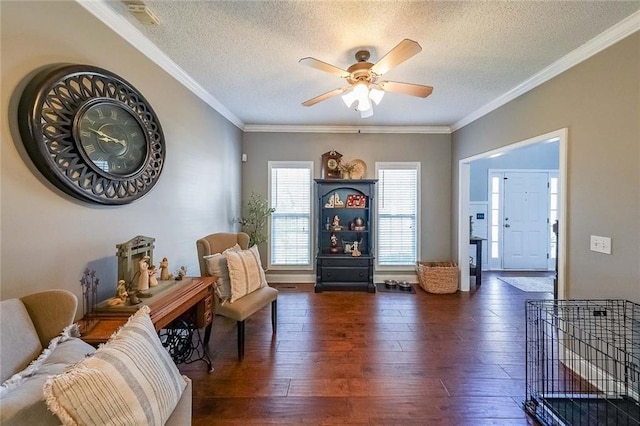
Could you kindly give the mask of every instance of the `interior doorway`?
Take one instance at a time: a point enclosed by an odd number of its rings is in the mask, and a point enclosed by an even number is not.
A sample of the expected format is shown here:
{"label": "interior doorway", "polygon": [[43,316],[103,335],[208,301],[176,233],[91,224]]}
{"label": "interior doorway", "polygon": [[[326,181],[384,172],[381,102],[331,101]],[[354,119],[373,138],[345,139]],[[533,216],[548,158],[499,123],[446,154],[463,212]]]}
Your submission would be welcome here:
{"label": "interior doorway", "polygon": [[[469,241],[470,229],[469,212],[471,201],[471,163],[477,160],[481,160],[499,156],[509,152],[541,143],[558,142],[558,186],[557,190],[558,214],[557,218],[559,229],[562,230],[566,228],[566,188],[568,130],[564,128],[526,140],[517,142],[501,148],[463,159],[459,161],[458,237],[458,265],[467,265],[469,257]],[[559,298],[564,298],[565,292],[565,269],[566,249],[565,238],[560,238],[557,243],[558,277],[557,282]],[[466,292],[470,290],[470,276],[468,268],[461,268],[461,290]]]}

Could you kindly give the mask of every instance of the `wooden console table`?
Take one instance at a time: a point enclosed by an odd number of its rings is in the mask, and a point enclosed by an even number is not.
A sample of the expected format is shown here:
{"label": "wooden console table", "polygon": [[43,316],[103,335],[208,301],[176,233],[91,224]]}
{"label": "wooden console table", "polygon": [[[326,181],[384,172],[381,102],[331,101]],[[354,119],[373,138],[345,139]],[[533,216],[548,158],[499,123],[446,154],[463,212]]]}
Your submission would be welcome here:
{"label": "wooden console table", "polygon": [[[187,277],[180,281],[160,281],[158,286],[150,289],[151,297],[140,299],[141,303],[132,306],[128,301],[124,304],[111,306],[105,301],[98,304],[91,317],[82,319],[92,324],[91,328],[82,332],[81,339],[93,346],[106,342],[115,331],[126,323],[127,319],[141,307],[145,305],[150,308],[150,317],[157,331],[165,328],[181,316],[189,312],[193,312],[194,326],[198,328],[206,327],[205,334],[205,347],[209,340],[214,312],[212,288],[214,277]],[[211,368],[209,358],[205,360]]]}

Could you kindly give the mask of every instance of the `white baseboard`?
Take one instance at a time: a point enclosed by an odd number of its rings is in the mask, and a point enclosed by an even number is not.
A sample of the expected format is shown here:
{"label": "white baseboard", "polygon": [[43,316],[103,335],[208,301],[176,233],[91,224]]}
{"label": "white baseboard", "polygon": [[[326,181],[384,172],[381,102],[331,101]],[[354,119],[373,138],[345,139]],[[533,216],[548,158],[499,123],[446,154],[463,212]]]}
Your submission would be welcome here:
{"label": "white baseboard", "polygon": [[267,281],[274,283],[294,283],[298,284],[305,283],[309,283],[314,284],[316,280],[316,275],[312,273],[289,274],[266,272]]}
{"label": "white baseboard", "polygon": [[625,389],[619,380],[615,380],[609,373],[603,370],[569,349],[563,345],[559,345],[559,352],[562,357],[560,360],[566,367],[578,375],[583,379],[602,392],[606,397],[613,398],[617,398],[621,396],[626,396],[638,401],[639,395],[632,389]]}
{"label": "white baseboard", "polygon": [[[275,272],[271,272],[267,271],[266,273],[267,281],[275,283],[315,283],[316,279],[316,275],[312,273],[286,274]],[[407,281],[413,284],[418,284],[418,279],[416,273],[407,271],[402,273],[392,272],[386,272],[374,273],[374,282],[378,283],[382,283],[386,280]]]}
{"label": "white baseboard", "polygon": [[388,272],[384,271],[374,273],[374,283],[383,283],[387,280],[406,281],[412,284],[417,284],[418,280],[417,276],[415,272],[408,271],[398,272]]}

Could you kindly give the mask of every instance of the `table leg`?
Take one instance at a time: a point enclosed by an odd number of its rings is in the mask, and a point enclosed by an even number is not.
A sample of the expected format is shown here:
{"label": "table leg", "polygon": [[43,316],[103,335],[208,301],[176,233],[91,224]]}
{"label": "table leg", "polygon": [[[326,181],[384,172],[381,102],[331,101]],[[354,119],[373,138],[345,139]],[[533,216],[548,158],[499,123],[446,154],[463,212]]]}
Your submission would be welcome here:
{"label": "table leg", "polygon": [[478,287],[481,285],[482,281],[482,241],[478,241],[476,244],[476,286]]}

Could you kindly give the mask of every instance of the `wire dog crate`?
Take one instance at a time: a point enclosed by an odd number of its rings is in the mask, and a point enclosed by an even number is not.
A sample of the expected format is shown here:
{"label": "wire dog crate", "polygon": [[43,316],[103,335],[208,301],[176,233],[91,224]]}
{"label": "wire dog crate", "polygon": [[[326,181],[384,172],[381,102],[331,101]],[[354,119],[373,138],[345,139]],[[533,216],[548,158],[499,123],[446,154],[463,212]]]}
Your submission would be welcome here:
{"label": "wire dog crate", "polygon": [[526,302],[526,392],[525,409],[544,425],[640,425],[640,305],[629,301],[619,300],[532,300]]}

